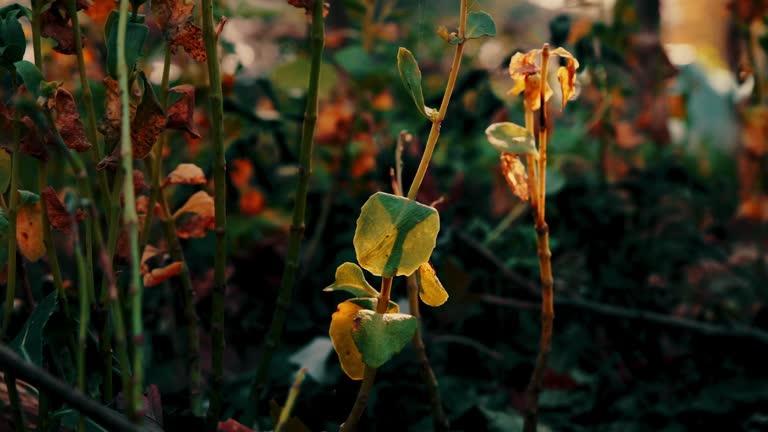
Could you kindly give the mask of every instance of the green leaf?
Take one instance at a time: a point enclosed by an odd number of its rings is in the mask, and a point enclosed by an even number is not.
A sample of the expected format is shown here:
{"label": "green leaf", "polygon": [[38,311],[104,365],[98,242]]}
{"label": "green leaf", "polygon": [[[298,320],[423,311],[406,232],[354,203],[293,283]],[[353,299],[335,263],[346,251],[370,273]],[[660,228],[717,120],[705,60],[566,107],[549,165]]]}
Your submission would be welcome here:
{"label": "green leaf", "polygon": [[346,291],[357,297],[378,297],[379,293],[366,281],[362,269],[357,265],[350,262],[345,262],[337,268],[335,276],[335,282],[323,290],[327,292],[336,291]]}
{"label": "green leaf", "polygon": [[13,64],[23,59],[27,44],[22,25],[18,22],[19,15],[25,15],[26,9],[19,5],[15,4],[0,9],[0,64],[7,69],[12,69]]}
{"label": "green leaf", "polygon": [[[149,31],[149,29],[146,25],[132,22],[128,22],[126,28],[126,40],[125,51],[126,63],[129,73],[133,71],[136,64],[143,51],[143,46]],[[116,20],[114,24],[109,26],[109,32],[107,42],[107,71],[111,77],[117,78],[117,34],[118,26]]]}
{"label": "green leaf", "polygon": [[398,51],[397,63],[400,76],[402,81],[415,103],[420,113],[430,120],[434,120],[437,112],[433,109],[425,106],[421,80],[422,82],[422,75],[417,62],[412,53],[404,47],[400,47]]}
{"label": "green leaf", "polygon": [[10,182],[11,174],[11,161],[9,153],[4,149],[0,149],[0,194],[3,194],[8,187]]}
{"label": "green leaf", "polygon": [[14,65],[17,72],[21,77],[29,93],[33,95],[36,100],[41,95],[41,85],[44,81],[42,74],[38,68],[32,63],[25,60],[15,62]]}
{"label": "green leaf", "polygon": [[479,38],[485,36],[489,36],[491,37],[496,36],[497,31],[495,23],[492,17],[488,13],[481,11],[477,12],[472,12],[467,15],[467,28],[464,36],[466,40]]}
{"label": "green leaf", "polygon": [[29,191],[25,190],[18,190],[19,197],[19,201],[18,205],[20,206],[31,205],[37,203],[40,199],[39,195]]}
{"label": "green leaf", "polygon": [[344,48],[338,51],[334,55],[334,59],[339,66],[350,74],[354,79],[363,79],[372,73],[379,72],[383,70],[378,63],[376,58],[371,56],[361,45],[356,44]]}
{"label": "green leaf", "polygon": [[376,276],[391,277],[398,275],[410,275],[428,261],[435,246],[440,223],[438,212],[433,208],[409,199],[381,192],[378,192],[370,197],[361,209],[361,213],[358,219],[353,242],[358,262],[361,266]]}
{"label": "green leaf", "polygon": [[0,18],[4,19],[8,17],[19,18],[23,16],[30,19],[32,15],[31,9],[17,3],[14,3],[0,8]]}
{"label": "green leaf", "polygon": [[396,313],[379,314],[372,311],[363,309],[357,312],[352,331],[352,335],[356,345],[362,355],[363,362],[368,366],[376,368],[380,367],[401,350],[411,340],[418,326],[418,319],[411,315]]}
{"label": "green leaf", "polygon": [[32,313],[22,329],[10,345],[22,358],[42,368],[43,329],[56,308],[58,299],[55,290],[41,301]]}
{"label": "green leaf", "polygon": [[509,122],[491,124],[486,130],[486,135],[489,142],[497,151],[518,154],[536,154],[535,141],[533,135],[523,127]]}

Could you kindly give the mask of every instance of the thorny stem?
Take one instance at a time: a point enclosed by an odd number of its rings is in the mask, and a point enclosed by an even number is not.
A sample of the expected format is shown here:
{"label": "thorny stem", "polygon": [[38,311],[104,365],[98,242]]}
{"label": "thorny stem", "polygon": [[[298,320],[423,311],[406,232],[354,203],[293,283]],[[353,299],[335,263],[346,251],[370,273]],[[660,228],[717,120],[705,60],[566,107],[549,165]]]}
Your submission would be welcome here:
{"label": "thorny stem", "polygon": [[[537,428],[538,400],[542,387],[543,377],[551,347],[554,314],[553,291],[553,279],[551,261],[551,252],[549,246],[549,230],[545,218],[545,202],[546,146],[548,122],[547,114],[547,102],[542,90],[540,114],[541,125],[539,154],[544,163],[539,165],[539,199],[538,208],[534,208],[535,225],[540,272],[542,301],[541,306],[541,331],[539,351],[534,369],[526,391],[526,407],[524,411],[524,432],[535,432]],[[545,44],[542,55],[542,80],[546,80],[546,68],[548,53],[548,45]]]}
{"label": "thorny stem", "polygon": [[[439,386],[436,376],[431,366],[422,337],[421,330],[421,325],[419,325],[412,339],[412,343],[421,367],[421,373],[427,387],[432,408],[433,418],[433,425],[435,432],[445,431],[449,430],[449,423],[443,408]],[[409,313],[418,319],[420,324],[421,319],[419,307],[418,287],[414,276],[412,275],[407,277],[407,288],[409,304]]]}
{"label": "thorny stem", "polygon": [[[375,381],[377,370],[378,369],[365,365],[363,380],[355,402],[349,414],[347,419],[340,427],[339,432],[351,432],[356,431],[361,417],[366,408],[370,393]],[[381,293],[378,299],[376,307],[376,312],[381,314],[386,313],[389,303],[393,278],[391,277],[382,277],[381,288]]]}
{"label": "thorny stem", "polygon": [[[69,0],[68,5],[69,14],[71,18],[75,47],[75,53],[77,57],[82,96],[85,106],[88,119],[86,126],[87,137],[92,145],[91,153],[94,164],[96,164],[104,157],[104,152],[98,139],[96,120],[96,116],[91,88],[87,75],[87,69],[83,52],[81,32],[77,10],[77,0]],[[97,173],[99,187],[103,198],[103,201],[108,207],[110,198],[106,172],[102,170]],[[92,267],[92,260],[89,258],[90,264]]]}
{"label": "thorny stem", "polygon": [[[128,0],[120,0],[117,40],[117,68],[119,85],[121,93],[122,118],[121,127],[121,139],[120,143],[123,177],[124,212],[122,218],[127,229],[130,252],[130,270],[129,295],[131,299],[133,346],[134,351],[132,384],[130,392],[123,391],[131,415],[135,423],[140,423],[144,417],[141,412],[143,383],[143,340],[142,297],[143,291],[139,266],[140,262],[138,246],[138,218],[135,205],[135,193],[133,181],[133,160],[131,139],[128,76],[125,47],[128,16]],[[116,302],[112,305],[122,315],[120,302]]]}
{"label": "thorny stem", "polygon": [[284,429],[289,419],[292,410],[299,393],[301,385],[304,379],[307,370],[303,367],[298,373],[290,390],[285,404],[281,411],[277,424],[275,428],[275,432],[282,432]]}
{"label": "thorny stem", "polygon": [[217,38],[214,30],[213,13],[213,0],[202,0],[203,37],[206,51],[209,81],[209,98],[211,114],[211,127],[212,143],[215,155],[214,172],[215,196],[214,195],[216,245],[214,269],[214,286],[212,296],[212,322],[211,326],[212,348],[212,358],[211,399],[207,417],[210,428],[214,430],[221,414],[223,402],[222,388],[223,384],[223,365],[225,344],[224,329],[225,314],[224,307],[226,284],[226,167],[223,134],[223,100],[219,61],[217,49]]}
{"label": "thorny stem", "polygon": [[[416,199],[418,191],[424,178],[439,137],[442,123],[446,115],[448,106],[454,89],[461,63],[465,41],[463,41],[456,45],[455,53],[442,102],[436,119],[433,120],[431,128],[422,158],[413,181],[408,192],[407,197],[412,200]],[[466,28],[467,10],[467,0],[461,0],[460,21],[458,37],[463,39]]]}
{"label": "thorny stem", "polygon": [[299,256],[305,225],[306,204],[310,177],[312,173],[312,160],[314,133],[317,119],[319,78],[325,37],[323,15],[323,1],[316,1],[314,6],[311,29],[311,65],[300,150],[299,175],[285,265],[282,276],[281,284],[272,321],[251,393],[251,407],[255,407],[262,389],[267,380],[272,357],[279,344],[292,298],[300,261]]}

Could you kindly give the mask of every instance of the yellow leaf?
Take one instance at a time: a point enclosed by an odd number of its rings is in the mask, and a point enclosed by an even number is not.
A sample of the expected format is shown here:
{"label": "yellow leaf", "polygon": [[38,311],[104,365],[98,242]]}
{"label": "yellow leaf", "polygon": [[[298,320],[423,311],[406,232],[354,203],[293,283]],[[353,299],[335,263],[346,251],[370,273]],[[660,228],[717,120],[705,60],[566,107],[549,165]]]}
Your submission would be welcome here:
{"label": "yellow leaf", "polygon": [[331,338],[334,348],[339,358],[343,370],[352,380],[362,380],[365,366],[362,360],[362,356],[355,343],[352,334],[352,329],[354,324],[354,320],[358,312],[364,308],[350,301],[346,301],[337,305],[337,309],[332,316],[329,334]]}
{"label": "yellow leaf", "polygon": [[501,167],[506,181],[509,185],[512,191],[520,200],[525,202],[529,200],[528,177],[526,169],[518,156],[510,153],[501,153],[500,157],[501,161]]}
{"label": "yellow leaf", "polygon": [[436,307],[445,303],[449,296],[441,283],[437,277],[434,269],[430,263],[426,263],[421,265],[416,273],[416,281],[419,288],[419,296],[424,303],[430,306]]}
{"label": "yellow leaf", "polygon": [[17,218],[16,236],[21,253],[31,262],[39,260],[46,252],[43,235],[43,231],[42,208],[41,203],[38,201],[32,204],[22,206],[18,209]]}

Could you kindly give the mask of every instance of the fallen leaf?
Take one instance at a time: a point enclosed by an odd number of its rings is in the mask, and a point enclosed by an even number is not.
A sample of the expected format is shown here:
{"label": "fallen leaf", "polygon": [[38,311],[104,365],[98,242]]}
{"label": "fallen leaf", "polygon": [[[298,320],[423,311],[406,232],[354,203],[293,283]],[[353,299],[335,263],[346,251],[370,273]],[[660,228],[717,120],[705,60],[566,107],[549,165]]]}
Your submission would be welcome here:
{"label": "fallen leaf", "polygon": [[194,164],[188,163],[178,164],[175,170],[168,175],[163,184],[163,186],[168,184],[175,185],[181,184],[192,185],[206,184],[206,178],[202,169]]}
{"label": "fallen leaf", "polygon": [[91,145],[85,134],[85,130],[72,94],[60,86],[56,91],[55,98],[54,109],[56,113],[55,125],[67,147],[81,153],[90,149]]}
{"label": "fallen leaf", "polygon": [[52,227],[58,231],[68,234],[72,232],[72,227],[73,219],[56,192],[50,185],[41,192],[42,199],[45,201],[48,220]]}

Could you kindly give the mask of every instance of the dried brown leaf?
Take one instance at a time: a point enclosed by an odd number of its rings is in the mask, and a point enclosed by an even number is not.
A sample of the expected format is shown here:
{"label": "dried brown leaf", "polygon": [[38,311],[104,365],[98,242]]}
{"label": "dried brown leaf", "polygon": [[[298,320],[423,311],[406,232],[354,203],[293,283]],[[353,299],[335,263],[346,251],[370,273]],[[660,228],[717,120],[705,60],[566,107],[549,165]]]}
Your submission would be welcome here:
{"label": "dried brown leaf", "polygon": [[38,260],[45,255],[46,251],[43,234],[42,207],[40,201],[34,203],[22,206],[18,209],[17,218],[16,236],[19,248],[21,252],[29,261],[33,262]]}
{"label": "dried brown leaf", "polygon": [[55,121],[55,125],[67,147],[81,153],[90,149],[91,145],[85,134],[85,130],[72,94],[63,88],[59,87],[56,91],[54,102],[54,109],[57,115]]}
{"label": "dried brown leaf", "polygon": [[167,127],[169,129],[183,130],[195,137],[199,139],[200,135],[194,128],[193,121],[195,104],[194,85],[185,84],[168,89],[172,93],[176,93],[182,96],[168,108],[167,117],[168,118]]}
{"label": "dried brown leaf", "polygon": [[149,245],[145,249],[141,261],[141,272],[143,276],[143,283],[145,287],[155,286],[172,277],[179,275],[183,267],[183,262],[179,261],[165,263],[165,252],[150,245]]}
{"label": "dried brown leaf", "polygon": [[522,201],[528,201],[530,197],[528,186],[528,177],[526,169],[518,156],[510,153],[502,153],[500,157],[501,161],[501,168],[505,179],[514,194]]}
{"label": "dried brown leaf", "polygon": [[213,229],[215,225],[215,210],[213,197],[205,191],[199,191],[191,196],[185,204],[174,213],[173,217],[177,224],[177,232],[180,238],[200,238],[205,236],[208,230]]}
{"label": "dried brown leaf", "polygon": [[174,185],[181,184],[194,185],[205,184],[207,181],[203,170],[195,164],[185,163],[177,166],[175,170],[168,175],[164,183],[165,184],[170,184]]}
{"label": "dried brown leaf", "polygon": [[55,229],[60,232],[68,234],[72,232],[72,225],[74,221],[56,192],[50,185],[41,192],[42,199],[45,200],[47,214],[50,225]]}

